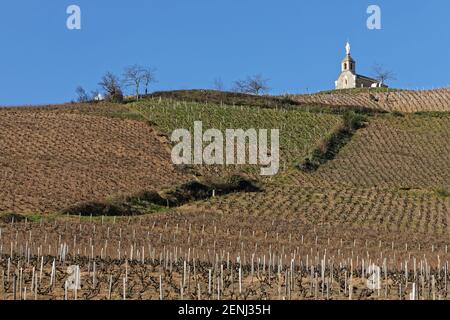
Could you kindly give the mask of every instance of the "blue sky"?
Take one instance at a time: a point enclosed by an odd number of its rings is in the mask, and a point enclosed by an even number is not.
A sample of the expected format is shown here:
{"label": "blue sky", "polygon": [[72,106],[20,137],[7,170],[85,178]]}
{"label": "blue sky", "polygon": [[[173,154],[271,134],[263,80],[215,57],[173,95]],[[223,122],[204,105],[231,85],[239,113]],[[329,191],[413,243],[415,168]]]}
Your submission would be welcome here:
{"label": "blue sky", "polygon": [[[333,88],[344,53],[345,42],[349,39],[352,45],[352,54],[357,62],[358,73],[370,76],[373,64],[377,62],[394,71],[398,78],[391,86],[406,88],[428,88],[450,86],[450,1],[446,0],[388,0],[347,0],[343,1],[329,0],[302,1],[298,0],[132,0],[122,1],[100,0],[1,0],[0,5],[0,105],[40,104],[65,102],[75,98],[75,88],[80,84],[88,90],[97,89],[98,80],[106,70],[121,74],[125,66],[136,63],[156,67],[158,82],[151,90],[211,88],[214,79],[220,77],[228,89],[237,80],[253,74],[262,74],[269,79],[272,94],[312,92]],[[80,5],[82,13],[82,30],[71,30],[66,29],[66,8],[72,4]],[[382,12],[382,30],[370,30],[366,28],[367,8],[371,4],[380,5]]]}

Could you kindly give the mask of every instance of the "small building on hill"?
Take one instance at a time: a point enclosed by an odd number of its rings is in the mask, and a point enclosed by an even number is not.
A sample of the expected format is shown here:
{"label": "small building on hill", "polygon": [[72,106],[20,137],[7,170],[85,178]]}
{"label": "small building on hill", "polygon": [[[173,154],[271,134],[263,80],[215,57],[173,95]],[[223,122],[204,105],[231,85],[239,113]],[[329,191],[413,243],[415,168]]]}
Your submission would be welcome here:
{"label": "small building on hill", "polygon": [[350,45],[347,41],[346,50],[346,55],[341,64],[341,73],[335,84],[336,89],[364,88],[382,87],[387,88],[387,86],[376,79],[356,74],[356,61],[352,57],[350,53]]}

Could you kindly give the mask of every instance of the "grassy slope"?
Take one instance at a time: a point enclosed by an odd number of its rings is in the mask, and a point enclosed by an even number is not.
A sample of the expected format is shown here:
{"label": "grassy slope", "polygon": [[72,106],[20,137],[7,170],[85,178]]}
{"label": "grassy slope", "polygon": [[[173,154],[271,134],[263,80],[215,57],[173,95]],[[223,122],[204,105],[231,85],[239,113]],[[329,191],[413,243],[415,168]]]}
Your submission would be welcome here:
{"label": "grassy slope", "polygon": [[[332,114],[320,113],[314,113],[297,110],[255,108],[187,102],[175,102],[168,100],[155,100],[144,101],[131,105],[132,109],[136,110],[163,132],[170,135],[173,130],[180,128],[185,128],[193,132],[194,121],[202,121],[204,131],[210,128],[215,128],[220,130],[224,133],[226,129],[280,129],[280,167],[282,172],[298,164],[304,157],[308,155],[319,141],[341,122],[341,116]],[[199,168],[205,174],[214,174],[233,173],[237,169],[258,175],[258,166],[245,166],[238,168],[234,166],[216,166],[214,167]]]}
{"label": "grassy slope", "polygon": [[299,106],[302,104],[283,97],[269,96],[258,96],[241,93],[227,92],[212,90],[178,90],[176,91],[170,91],[156,92],[146,97],[146,99],[160,99],[171,100],[202,103],[222,105],[222,104],[229,105],[246,106],[270,108]]}

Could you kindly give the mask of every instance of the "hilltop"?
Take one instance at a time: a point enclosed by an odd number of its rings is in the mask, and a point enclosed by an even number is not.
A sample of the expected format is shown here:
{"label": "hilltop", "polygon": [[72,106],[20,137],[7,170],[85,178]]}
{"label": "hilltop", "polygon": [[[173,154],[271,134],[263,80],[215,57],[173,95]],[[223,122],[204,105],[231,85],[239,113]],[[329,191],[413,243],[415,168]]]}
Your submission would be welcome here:
{"label": "hilltop", "polygon": [[372,89],[356,89],[332,91],[309,95],[289,95],[289,98],[299,103],[308,103],[350,107],[364,107],[382,111],[411,113],[422,112],[450,112],[450,88],[431,90],[416,91],[410,90],[401,90],[381,88],[376,88]]}
{"label": "hilltop", "polygon": [[350,89],[323,91],[313,94],[291,94],[280,96],[259,96],[230,92],[224,92],[212,90],[185,90],[157,92],[147,96],[147,98],[161,98],[182,101],[217,104],[239,105],[268,108],[322,107],[328,108],[333,110],[342,108],[365,109],[369,109],[381,112],[402,112],[407,113],[430,112],[450,112],[450,88],[446,88],[433,90],[407,90],[383,88],[361,88],[359,89]]}

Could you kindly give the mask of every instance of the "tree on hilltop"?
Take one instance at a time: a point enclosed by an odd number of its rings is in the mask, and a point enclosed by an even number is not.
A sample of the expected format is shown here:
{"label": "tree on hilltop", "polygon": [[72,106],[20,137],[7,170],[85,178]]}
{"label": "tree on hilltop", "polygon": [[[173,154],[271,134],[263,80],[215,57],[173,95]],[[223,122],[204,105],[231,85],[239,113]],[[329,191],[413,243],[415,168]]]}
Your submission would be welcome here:
{"label": "tree on hilltop", "polygon": [[386,81],[391,80],[396,80],[396,76],[394,72],[390,70],[386,70],[383,66],[376,63],[373,67],[372,69],[374,76],[375,79],[379,81],[381,85],[385,84]]}
{"label": "tree on hilltop", "polygon": [[106,100],[114,102],[122,102],[123,100],[123,93],[120,82],[120,79],[115,75],[110,72],[107,72],[102,78],[100,83],[98,84],[102,87],[106,94]]}
{"label": "tree on hilltop", "polygon": [[224,91],[224,84],[221,78],[220,77],[213,79],[213,88],[218,91]]}
{"label": "tree on hilltop", "polygon": [[144,68],[143,71],[142,77],[145,88],[145,95],[149,94],[148,93],[148,88],[151,83],[153,83],[157,82],[155,74],[156,74],[156,69],[152,68]]}
{"label": "tree on hilltop", "polygon": [[76,89],[77,99],[78,102],[83,103],[87,102],[89,101],[89,97],[88,95],[82,86],[78,86]]}
{"label": "tree on hilltop", "polygon": [[264,79],[261,75],[254,75],[256,76],[247,77],[247,79],[245,80],[239,80],[234,82],[234,91],[244,93],[259,95],[263,93],[267,93],[270,89],[268,86],[268,79]]}
{"label": "tree on hilltop", "polygon": [[135,65],[129,66],[125,68],[124,79],[125,85],[134,87],[135,89],[136,100],[139,100],[139,97],[141,84],[145,86],[145,94],[148,95],[148,88],[151,83],[156,81],[155,76],[155,70],[151,68],[146,68],[136,64]]}

